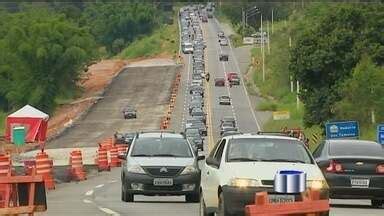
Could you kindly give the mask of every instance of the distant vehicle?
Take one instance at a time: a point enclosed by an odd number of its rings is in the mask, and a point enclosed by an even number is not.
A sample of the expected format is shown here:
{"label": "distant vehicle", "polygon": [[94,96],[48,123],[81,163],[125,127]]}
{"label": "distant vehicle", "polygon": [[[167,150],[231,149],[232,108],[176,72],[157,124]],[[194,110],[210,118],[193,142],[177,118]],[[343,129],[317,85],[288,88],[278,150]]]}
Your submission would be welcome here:
{"label": "distant vehicle", "polygon": [[226,95],[223,95],[219,97],[219,104],[222,105],[231,105],[231,99],[230,97]]}
{"label": "distant vehicle", "polygon": [[215,80],[215,86],[225,86],[225,79],[223,78],[215,78],[214,82]]}
{"label": "distant vehicle", "polygon": [[208,16],[207,15],[203,15],[202,18],[202,22],[203,22],[207,23],[208,21]]}
{"label": "distant vehicle", "polygon": [[373,207],[381,207],[384,203],[384,149],[382,145],[372,141],[334,139],[336,140],[326,140],[321,143],[314,152],[313,154],[329,185],[330,189],[330,198],[341,199],[370,199]]}
{"label": "distant vehicle", "polygon": [[220,45],[223,46],[228,46],[228,40],[225,38],[221,38],[219,41]]}
{"label": "distant vehicle", "polygon": [[194,50],[193,45],[192,43],[188,42],[187,42],[183,44],[182,49],[184,54],[192,54]]}
{"label": "distant vehicle", "polygon": [[198,149],[203,150],[203,145],[204,141],[202,137],[201,136],[200,130],[197,128],[186,128],[185,133],[187,139]]}
{"label": "distant vehicle", "polygon": [[191,116],[195,118],[200,120],[201,121],[205,124],[206,124],[206,115],[202,109],[200,108],[194,108],[191,112]]}
{"label": "distant vehicle", "polygon": [[218,39],[225,38],[225,35],[223,31],[219,31],[217,35],[218,35]]}
{"label": "distant vehicle", "polygon": [[219,61],[228,61],[229,57],[228,58],[228,54],[219,54]]}
{"label": "distant vehicle", "polygon": [[231,131],[226,131],[221,134],[221,137],[230,136],[238,135],[243,134],[239,131],[236,131],[232,130],[234,131],[229,130]]}
{"label": "distant vehicle", "polygon": [[207,136],[207,129],[206,125],[202,122],[198,122],[200,123],[194,123],[186,125],[186,128],[192,128],[199,129],[201,135],[203,136]]}
{"label": "distant vehicle", "polygon": [[224,116],[220,121],[220,125],[222,125],[229,122],[230,123],[234,126],[232,127],[236,127],[236,121],[234,117],[232,116]]}
{"label": "distant vehicle", "polygon": [[[208,16],[207,14],[208,18],[213,18],[213,13],[212,12],[208,12]],[[207,11],[208,11],[208,10],[207,9]]]}
{"label": "distant vehicle", "polygon": [[240,85],[240,79],[239,75],[235,72],[229,72],[225,74],[227,75],[226,76],[228,81],[229,82],[233,85]]}
{"label": "distant vehicle", "polygon": [[225,125],[227,126],[222,126],[220,129],[220,135],[223,136],[223,134],[230,132],[238,132],[238,128],[237,128],[232,125]]}
{"label": "distant vehicle", "polygon": [[137,110],[132,106],[127,106],[125,107],[124,107],[122,112],[123,112],[124,119],[128,119],[137,118]]}
{"label": "distant vehicle", "polygon": [[[244,215],[245,206],[254,202],[256,192],[263,191],[267,192],[271,201],[275,203],[286,202],[294,202],[300,200],[302,196],[295,194],[277,194],[273,192],[274,182],[274,178],[277,172],[282,169],[291,170],[300,170],[306,173],[307,183],[308,188],[316,189],[320,191],[320,200],[328,200],[328,188],[327,183],[321,171],[314,161],[309,151],[305,148],[303,143],[294,138],[274,136],[244,134],[240,135],[226,136],[221,139],[212,150],[212,152],[206,160],[203,166],[201,189],[202,189],[200,215],[211,215],[215,213],[219,215]],[[325,216],[330,213],[324,213]]]}
{"label": "distant vehicle", "polygon": [[200,192],[200,172],[197,161],[204,158],[203,156],[197,156],[189,141],[181,134],[161,132],[149,132],[147,133],[139,133],[133,142],[126,156],[124,155],[119,155],[119,158],[124,160],[122,168],[121,177],[122,186],[121,197],[122,201],[127,202],[134,202],[134,195],[185,195],[187,202],[199,202]]}

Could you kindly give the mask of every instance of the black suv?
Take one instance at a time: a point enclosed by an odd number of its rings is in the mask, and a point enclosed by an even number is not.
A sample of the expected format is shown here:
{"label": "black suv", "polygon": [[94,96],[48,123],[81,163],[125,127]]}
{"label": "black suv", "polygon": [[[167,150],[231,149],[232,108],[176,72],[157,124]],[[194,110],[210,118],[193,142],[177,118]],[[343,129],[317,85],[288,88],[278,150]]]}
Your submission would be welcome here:
{"label": "black suv", "polygon": [[124,159],[121,175],[122,187],[121,197],[123,202],[133,202],[135,194],[146,195],[186,195],[186,202],[199,202],[200,194],[200,170],[198,167],[198,160],[204,159],[204,156],[197,156],[193,148],[184,135],[175,133],[158,131],[160,132],[142,132],[137,134],[132,143],[127,155],[119,155],[119,158]]}

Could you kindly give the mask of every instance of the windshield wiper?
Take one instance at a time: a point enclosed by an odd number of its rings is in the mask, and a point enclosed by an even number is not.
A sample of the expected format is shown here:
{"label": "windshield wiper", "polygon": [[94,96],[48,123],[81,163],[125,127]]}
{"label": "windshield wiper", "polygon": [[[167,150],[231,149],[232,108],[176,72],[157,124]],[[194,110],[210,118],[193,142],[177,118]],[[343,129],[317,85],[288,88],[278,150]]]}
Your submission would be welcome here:
{"label": "windshield wiper", "polygon": [[255,159],[249,158],[237,157],[239,158],[230,158],[229,162],[230,161],[261,161],[259,159]]}
{"label": "windshield wiper", "polygon": [[260,159],[260,161],[275,162],[287,162],[302,163],[306,163],[305,161],[292,159]]}
{"label": "windshield wiper", "polygon": [[151,156],[158,157],[183,157],[179,155],[169,154],[155,154]]}
{"label": "windshield wiper", "polygon": [[133,155],[130,156],[134,157],[151,157],[154,155],[142,154],[137,154]]}

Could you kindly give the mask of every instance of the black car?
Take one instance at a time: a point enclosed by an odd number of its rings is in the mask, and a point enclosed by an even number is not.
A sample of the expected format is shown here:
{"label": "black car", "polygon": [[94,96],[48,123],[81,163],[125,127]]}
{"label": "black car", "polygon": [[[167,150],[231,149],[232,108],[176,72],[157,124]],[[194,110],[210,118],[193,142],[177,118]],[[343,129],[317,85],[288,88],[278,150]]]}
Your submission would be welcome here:
{"label": "black car", "polygon": [[137,111],[134,107],[130,106],[125,106],[127,107],[124,107],[122,112],[123,112],[124,119],[138,118],[137,117]]}
{"label": "black car", "polygon": [[134,195],[164,195],[175,195],[186,196],[186,202],[199,202],[200,196],[200,171],[197,160],[205,158],[202,156],[197,156],[192,146],[184,135],[167,132],[144,132],[138,133],[126,155],[119,155],[119,159],[124,159],[121,175],[122,186],[121,197],[122,201],[127,202],[134,202]]}
{"label": "black car", "polygon": [[326,140],[319,145],[313,154],[327,181],[330,188],[330,198],[343,199],[370,199],[373,206],[378,207],[384,205],[384,146],[372,141],[354,140],[338,140]]}

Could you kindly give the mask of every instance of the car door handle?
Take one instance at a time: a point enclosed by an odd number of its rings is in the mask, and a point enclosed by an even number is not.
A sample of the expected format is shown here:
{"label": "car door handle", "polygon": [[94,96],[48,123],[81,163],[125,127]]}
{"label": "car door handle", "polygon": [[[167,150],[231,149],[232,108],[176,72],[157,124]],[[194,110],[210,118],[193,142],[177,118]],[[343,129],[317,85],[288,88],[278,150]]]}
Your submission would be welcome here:
{"label": "car door handle", "polygon": [[211,173],[208,171],[205,173],[208,175]]}

